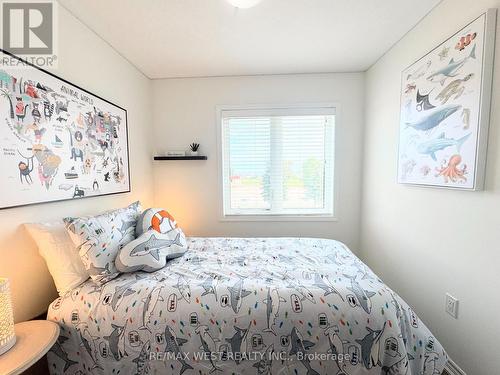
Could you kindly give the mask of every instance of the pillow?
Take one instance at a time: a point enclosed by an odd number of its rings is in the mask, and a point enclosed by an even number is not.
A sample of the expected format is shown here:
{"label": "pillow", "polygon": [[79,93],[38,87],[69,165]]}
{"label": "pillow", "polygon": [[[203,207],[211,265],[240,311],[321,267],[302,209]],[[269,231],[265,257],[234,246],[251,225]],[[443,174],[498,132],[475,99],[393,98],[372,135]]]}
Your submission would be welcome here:
{"label": "pillow", "polygon": [[64,218],[66,228],[73,242],[76,246],[82,261],[88,274],[96,284],[101,285],[118,276],[119,273],[115,266],[115,259],[120,249],[135,238],[135,229],[141,208],[138,201],[125,208],[110,211],[94,217],[88,216],[77,218]]}
{"label": "pillow", "polygon": [[149,230],[153,229],[160,233],[166,233],[173,229],[177,228],[177,224],[175,220],[166,210],[159,208],[149,208],[142,213],[138,220],[136,228],[136,237],[138,237]]}
{"label": "pillow", "polygon": [[187,250],[187,244],[185,236],[181,229],[177,228],[166,233],[160,233],[153,228],[144,233],[136,239],[128,243],[120,250],[115,262],[116,268],[121,272],[133,272],[141,270],[151,272],[164,268],[168,260],[182,256]]}
{"label": "pillow", "polygon": [[40,255],[43,257],[52,276],[57,290],[60,296],[71,290],[87,280],[89,276],[77,252],[74,244],[68,234],[62,221],[54,222],[25,224],[26,228],[37,245]]}

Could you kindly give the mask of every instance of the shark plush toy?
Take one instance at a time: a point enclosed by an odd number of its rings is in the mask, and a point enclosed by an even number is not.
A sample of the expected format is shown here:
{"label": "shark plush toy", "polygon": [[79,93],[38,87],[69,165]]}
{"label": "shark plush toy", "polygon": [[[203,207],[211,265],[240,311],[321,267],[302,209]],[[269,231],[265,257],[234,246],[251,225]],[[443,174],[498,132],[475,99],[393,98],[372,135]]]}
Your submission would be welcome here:
{"label": "shark plush toy", "polygon": [[141,270],[143,271],[152,272],[162,268],[166,265],[167,261],[182,256],[187,250],[186,237],[180,228],[178,228],[174,218],[164,209],[151,208],[144,211],[139,218],[136,227],[136,239],[126,244],[120,251],[115,261],[116,268],[121,272],[133,272]]}

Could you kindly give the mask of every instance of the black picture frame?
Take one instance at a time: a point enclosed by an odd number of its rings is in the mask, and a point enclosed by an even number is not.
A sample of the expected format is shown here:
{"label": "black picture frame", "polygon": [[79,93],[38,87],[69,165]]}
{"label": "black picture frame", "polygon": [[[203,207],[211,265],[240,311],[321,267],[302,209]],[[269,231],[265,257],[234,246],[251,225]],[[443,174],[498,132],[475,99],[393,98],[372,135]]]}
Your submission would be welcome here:
{"label": "black picture frame", "polygon": [[128,124],[128,113],[126,109],[117,104],[78,85],[55,74],[35,65],[20,57],[4,49],[0,48],[0,54],[6,55],[19,61],[26,66],[37,70],[65,84],[72,86],[78,90],[121,110],[125,113],[125,129],[126,149],[127,171],[127,183],[128,189],[120,191],[92,195],[75,198],[65,198],[32,202],[24,204],[17,204],[5,206],[0,206],[0,210],[4,210],[22,207],[38,205],[51,203],[77,200],[114,195],[131,193],[132,181],[130,169],[130,150]]}

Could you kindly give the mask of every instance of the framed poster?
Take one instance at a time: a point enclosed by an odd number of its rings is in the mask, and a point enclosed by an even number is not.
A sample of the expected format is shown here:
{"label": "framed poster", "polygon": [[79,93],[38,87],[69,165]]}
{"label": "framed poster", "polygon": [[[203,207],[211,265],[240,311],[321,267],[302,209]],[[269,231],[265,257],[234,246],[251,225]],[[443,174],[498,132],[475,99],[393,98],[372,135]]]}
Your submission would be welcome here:
{"label": "framed poster", "polygon": [[479,190],[483,188],[491,94],[496,16],[496,10],[488,10],[451,37],[404,70],[402,74],[398,176],[399,183],[473,190]]}
{"label": "framed poster", "polygon": [[0,209],[31,204],[130,192],[130,185],[127,122],[126,110],[65,80],[25,62],[7,52],[0,50],[0,57],[20,62],[17,66],[0,69]]}

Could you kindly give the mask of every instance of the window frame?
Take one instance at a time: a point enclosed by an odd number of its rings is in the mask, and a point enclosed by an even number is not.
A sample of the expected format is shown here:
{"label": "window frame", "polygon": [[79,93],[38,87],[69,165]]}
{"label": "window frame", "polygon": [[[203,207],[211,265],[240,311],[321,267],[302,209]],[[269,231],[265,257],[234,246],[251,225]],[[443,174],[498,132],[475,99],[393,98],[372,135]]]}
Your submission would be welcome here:
{"label": "window frame", "polygon": [[[257,104],[245,105],[216,105],[216,112],[217,154],[218,171],[219,199],[219,221],[338,221],[338,209],[337,156],[338,128],[341,121],[340,104],[332,102],[321,102],[319,103],[269,104],[261,105]],[[332,213],[295,214],[234,214],[225,212],[225,204],[228,199],[225,195],[224,186],[224,151],[223,126],[224,112],[231,112],[231,114],[237,114],[240,110],[242,115],[248,116],[248,112],[253,111],[252,115],[258,115],[260,110],[262,115],[269,115],[270,111],[274,115],[312,115],[316,114],[325,115],[334,115],[335,119],[333,130],[333,142],[332,146],[333,152],[333,167],[331,184],[333,191],[333,196],[326,199],[331,200],[333,206]]]}

